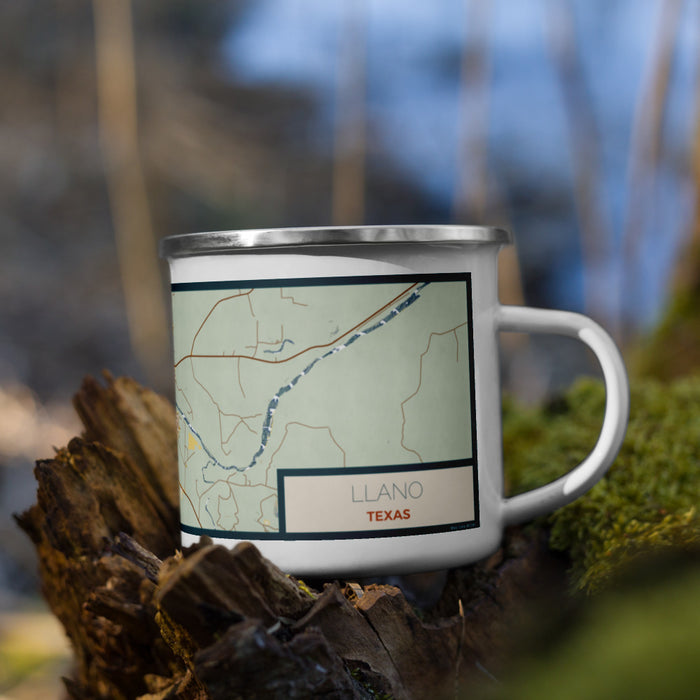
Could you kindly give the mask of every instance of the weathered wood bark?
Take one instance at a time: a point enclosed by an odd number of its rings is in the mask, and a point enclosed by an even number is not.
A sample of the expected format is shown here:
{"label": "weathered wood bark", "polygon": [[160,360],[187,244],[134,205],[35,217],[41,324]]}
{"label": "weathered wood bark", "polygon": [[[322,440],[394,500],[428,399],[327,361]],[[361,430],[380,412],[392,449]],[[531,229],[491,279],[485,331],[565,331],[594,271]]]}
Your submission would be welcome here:
{"label": "weathered wood bark", "polygon": [[416,611],[397,586],[315,582],[320,592],[278,570],[247,542],[230,550],[205,541],[182,552],[178,551],[177,478],[174,410],[167,401],[128,379],[106,376],[106,386],[87,378],[74,401],[86,431],[50,459],[36,463],[37,503],[16,519],[37,547],[44,596],[64,627],[75,651],[75,673],[65,683],[70,698],[100,698],[370,698],[382,693],[399,698],[450,697],[504,657],[517,611],[536,596],[542,567],[556,567],[540,537],[512,531],[502,550],[488,561],[451,572],[439,602],[428,610]]}

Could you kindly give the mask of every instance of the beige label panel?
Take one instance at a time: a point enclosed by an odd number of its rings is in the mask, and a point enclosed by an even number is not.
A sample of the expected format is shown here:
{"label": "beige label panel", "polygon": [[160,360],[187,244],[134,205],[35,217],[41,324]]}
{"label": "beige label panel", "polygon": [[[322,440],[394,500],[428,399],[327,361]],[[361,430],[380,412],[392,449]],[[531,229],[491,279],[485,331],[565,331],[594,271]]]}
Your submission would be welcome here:
{"label": "beige label panel", "polygon": [[389,473],[354,474],[284,475],[285,523],[287,533],[318,533],[374,531],[402,528],[408,529],[440,526],[473,521],[475,517],[473,466],[453,467]]}

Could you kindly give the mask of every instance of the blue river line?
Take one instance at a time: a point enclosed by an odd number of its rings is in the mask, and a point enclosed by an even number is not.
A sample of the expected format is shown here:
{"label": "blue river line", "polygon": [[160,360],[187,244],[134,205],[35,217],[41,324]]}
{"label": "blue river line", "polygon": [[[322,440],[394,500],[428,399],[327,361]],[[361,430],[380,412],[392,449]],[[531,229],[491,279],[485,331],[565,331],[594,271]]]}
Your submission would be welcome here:
{"label": "blue river line", "polygon": [[288,383],[280,387],[269,403],[267,409],[263,423],[260,446],[248,465],[244,467],[233,465],[227,466],[218,461],[206,446],[200,435],[194,428],[177,403],[176,409],[192,433],[197,438],[205,452],[215,465],[227,471],[234,470],[243,472],[253,468],[264,452],[270,436],[273,417],[282,396],[292,390],[303,377],[307,376],[318,363],[344,350],[361,338],[385,326],[420,298],[420,293],[430,282],[423,282],[405,299],[380,320],[368,327],[353,334],[347,341],[338,345],[316,358]]}
{"label": "blue river line", "polygon": [[273,350],[271,349],[267,349],[263,351],[264,353],[275,354],[281,353],[286,343],[290,343],[290,344],[294,345],[294,341],[290,339],[285,338],[281,343],[280,347],[277,349]]}

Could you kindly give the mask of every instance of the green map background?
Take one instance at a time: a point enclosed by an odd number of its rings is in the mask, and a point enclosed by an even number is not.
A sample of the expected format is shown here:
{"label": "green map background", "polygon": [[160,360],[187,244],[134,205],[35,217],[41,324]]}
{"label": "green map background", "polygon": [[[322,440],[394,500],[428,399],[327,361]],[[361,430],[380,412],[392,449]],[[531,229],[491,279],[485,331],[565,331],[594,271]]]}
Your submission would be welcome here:
{"label": "green map background", "polygon": [[[274,532],[277,528],[277,468],[384,466],[470,458],[472,454],[466,281],[432,282],[423,288],[405,280],[397,283],[174,291],[173,306],[178,417],[182,522],[190,527],[253,532]],[[316,363],[302,376],[315,359],[344,344],[358,332],[372,327],[412,294],[419,297],[384,324]],[[267,443],[253,467],[247,468],[260,447],[265,415],[274,395],[279,396]],[[279,391],[297,376],[297,383],[284,394]]]}

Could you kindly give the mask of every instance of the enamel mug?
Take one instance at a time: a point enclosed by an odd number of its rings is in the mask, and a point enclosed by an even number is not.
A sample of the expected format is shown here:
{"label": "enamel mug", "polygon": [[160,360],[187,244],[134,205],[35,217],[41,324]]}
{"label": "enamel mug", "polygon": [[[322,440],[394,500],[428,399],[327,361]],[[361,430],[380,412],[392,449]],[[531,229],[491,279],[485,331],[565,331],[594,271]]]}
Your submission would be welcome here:
{"label": "enamel mug", "polygon": [[[498,549],[504,527],[556,509],[579,497],[601,478],[616,456],[625,434],[629,405],[627,376],[618,349],[603,329],[587,317],[569,312],[500,305],[497,294],[498,249],[512,241],[508,232],[498,228],[460,226],[401,226],[393,227],[308,228],[197,233],[166,237],[160,245],[171,271],[182,543],[189,546],[204,535],[229,546],[248,540],[283,570],[297,575],[354,576],[436,570],[467,564]],[[600,436],[590,456],[556,481],[509,499],[503,496],[501,417],[498,340],[500,331],[551,333],[575,337],[595,352],[606,384],[606,408]]]}

